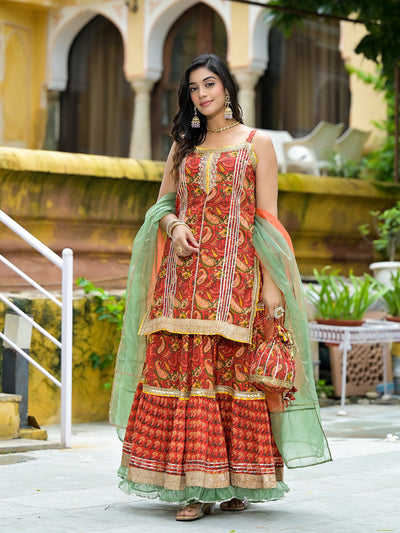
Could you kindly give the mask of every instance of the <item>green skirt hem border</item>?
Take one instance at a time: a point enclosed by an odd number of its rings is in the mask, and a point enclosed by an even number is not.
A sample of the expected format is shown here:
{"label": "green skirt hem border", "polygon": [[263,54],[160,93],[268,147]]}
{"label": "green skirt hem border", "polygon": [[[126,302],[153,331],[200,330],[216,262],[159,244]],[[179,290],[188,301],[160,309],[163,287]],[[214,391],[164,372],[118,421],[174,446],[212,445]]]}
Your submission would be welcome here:
{"label": "green skirt hem border", "polygon": [[128,469],[125,467],[120,467],[117,474],[123,479],[119,484],[119,488],[128,495],[135,495],[151,499],[159,499],[164,502],[179,504],[188,504],[196,502],[210,503],[227,501],[233,498],[246,499],[250,502],[254,503],[281,500],[290,489],[283,481],[277,481],[277,487],[266,489],[252,489],[230,486],[222,488],[213,489],[201,487],[187,487],[183,490],[172,490],[159,486],[131,482],[127,478],[127,473]]}

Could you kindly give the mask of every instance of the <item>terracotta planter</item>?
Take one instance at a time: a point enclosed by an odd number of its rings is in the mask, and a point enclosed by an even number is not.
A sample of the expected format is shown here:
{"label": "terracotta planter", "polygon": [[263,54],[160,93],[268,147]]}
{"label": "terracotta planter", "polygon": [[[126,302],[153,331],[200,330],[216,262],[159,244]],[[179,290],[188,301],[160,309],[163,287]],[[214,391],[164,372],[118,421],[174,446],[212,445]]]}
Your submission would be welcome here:
{"label": "terracotta planter", "polygon": [[386,320],[394,322],[399,322],[400,324],[400,317],[396,316],[389,316],[389,315],[385,317]]}
{"label": "terracotta planter", "polygon": [[356,327],[361,326],[364,322],[364,320],[359,320],[337,319],[333,319],[327,318],[329,319],[316,318],[318,319],[315,319],[317,323],[325,325],[339,326]]}

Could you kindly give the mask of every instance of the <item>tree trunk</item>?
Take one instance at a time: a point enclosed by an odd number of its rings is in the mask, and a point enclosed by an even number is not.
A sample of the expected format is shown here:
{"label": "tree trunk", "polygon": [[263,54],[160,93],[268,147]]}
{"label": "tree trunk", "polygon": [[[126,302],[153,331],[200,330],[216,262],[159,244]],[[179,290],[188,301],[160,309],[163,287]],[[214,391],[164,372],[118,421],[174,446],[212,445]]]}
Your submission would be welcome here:
{"label": "tree trunk", "polygon": [[400,79],[399,66],[400,58],[395,63],[395,81],[395,99],[394,103],[395,119],[395,143],[394,166],[394,182],[399,183],[399,101],[400,83]]}

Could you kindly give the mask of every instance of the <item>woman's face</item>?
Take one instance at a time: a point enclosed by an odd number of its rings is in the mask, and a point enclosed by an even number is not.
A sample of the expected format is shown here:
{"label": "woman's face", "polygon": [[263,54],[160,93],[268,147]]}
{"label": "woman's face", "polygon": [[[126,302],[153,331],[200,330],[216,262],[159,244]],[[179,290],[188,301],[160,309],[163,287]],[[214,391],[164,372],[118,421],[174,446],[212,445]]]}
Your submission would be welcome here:
{"label": "woman's face", "polygon": [[211,118],[224,112],[226,91],[221,80],[218,75],[217,75],[205,67],[200,68],[191,72],[189,78],[189,89],[191,97],[193,103],[200,112],[208,118]]}

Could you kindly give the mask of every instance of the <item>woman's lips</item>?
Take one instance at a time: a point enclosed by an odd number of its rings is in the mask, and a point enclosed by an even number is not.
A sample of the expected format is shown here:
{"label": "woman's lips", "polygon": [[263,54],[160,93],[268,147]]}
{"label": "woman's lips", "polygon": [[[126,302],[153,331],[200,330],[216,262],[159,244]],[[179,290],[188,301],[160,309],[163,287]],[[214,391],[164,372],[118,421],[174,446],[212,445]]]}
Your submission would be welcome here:
{"label": "woman's lips", "polygon": [[200,103],[201,108],[202,107],[205,107],[212,103],[212,100],[208,101],[207,101]]}

